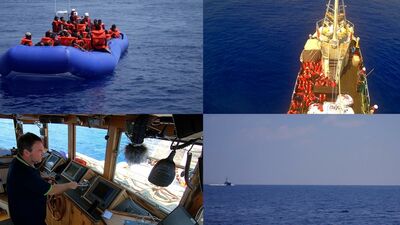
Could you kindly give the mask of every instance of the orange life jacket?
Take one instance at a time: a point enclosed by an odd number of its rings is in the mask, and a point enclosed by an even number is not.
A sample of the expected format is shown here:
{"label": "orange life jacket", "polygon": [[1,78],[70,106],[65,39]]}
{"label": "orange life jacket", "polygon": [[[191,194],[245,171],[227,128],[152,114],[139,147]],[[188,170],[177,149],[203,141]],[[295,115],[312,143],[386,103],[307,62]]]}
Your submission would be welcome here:
{"label": "orange life jacket", "polygon": [[33,45],[31,40],[26,38],[25,36],[23,39],[22,37],[20,44],[23,45],[32,46]]}
{"label": "orange life jacket", "polygon": [[104,30],[96,30],[92,31],[92,45],[93,49],[98,49],[96,50],[102,49],[106,49],[107,47],[107,42],[105,32]]}
{"label": "orange life jacket", "polygon": [[75,29],[75,25],[71,23],[69,24],[67,23],[65,24],[68,30],[71,31]]}
{"label": "orange life jacket", "polygon": [[60,21],[54,20],[53,20],[52,24],[52,28],[53,32],[58,33],[59,32],[61,27],[60,26]]}
{"label": "orange life jacket", "polygon": [[60,44],[66,46],[71,46],[73,41],[77,38],[74,37],[60,37],[59,40],[60,40]]}
{"label": "orange life jacket", "polygon": [[110,35],[111,33],[111,37],[114,38],[120,38],[120,31],[117,29],[114,30],[116,31],[112,31],[110,28],[109,33]]}
{"label": "orange life jacket", "polygon": [[77,28],[78,32],[84,32],[86,28],[86,24],[77,24]]}
{"label": "orange life jacket", "polygon": [[87,48],[85,48],[85,44],[84,40],[82,40],[76,39],[75,42],[75,44],[77,44],[73,46],[76,48],[78,48],[76,45],[80,45],[79,46],[85,49]]}
{"label": "orange life jacket", "polygon": [[109,40],[111,39],[111,34],[109,33],[106,34],[106,39]]}
{"label": "orange life jacket", "polygon": [[91,50],[92,49],[91,40],[90,38],[85,38],[81,39],[85,42],[85,49],[87,50]]}
{"label": "orange life jacket", "polygon": [[52,38],[48,37],[43,37],[41,40],[42,43],[46,46],[53,46],[54,44],[54,40]]}
{"label": "orange life jacket", "polygon": [[81,33],[82,37],[85,38],[87,37],[88,33],[89,32],[84,31],[82,32]]}

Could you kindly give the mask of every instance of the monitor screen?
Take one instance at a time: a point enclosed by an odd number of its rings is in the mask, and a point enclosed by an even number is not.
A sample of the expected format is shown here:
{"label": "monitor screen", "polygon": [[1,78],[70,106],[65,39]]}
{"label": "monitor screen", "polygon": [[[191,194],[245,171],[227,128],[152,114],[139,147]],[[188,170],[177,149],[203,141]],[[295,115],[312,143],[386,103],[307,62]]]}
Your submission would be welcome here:
{"label": "monitor screen", "polygon": [[105,184],[106,183],[101,182],[100,181],[96,187],[95,187],[93,191],[93,195],[94,195],[101,199],[107,199],[112,193],[113,189]]}
{"label": "monitor screen", "polygon": [[46,159],[44,167],[49,171],[53,171],[55,167],[61,158],[53,154],[52,154]]}
{"label": "monitor screen", "polygon": [[63,176],[69,180],[79,182],[86,172],[87,170],[87,168],[73,161],[71,161],[71,162],[65,169],[62,173]]}
{"label": "monitor screen", "polygon": [[117,186],[117,185],[113,183],[108,181],[101,177],[97,177],[96,179],[86,193],[85,192],[84,198],[87,200],[91,203],[95,202],[96,200],[98,203],[98,207],[99,209],[104,210],[108,208],[121,191],[122,189]]}
{"label": "monitor screen", "polygon": [[158,225],[198,225],[198,224],[183,207],[179,206],[176,208],[159,223]]}

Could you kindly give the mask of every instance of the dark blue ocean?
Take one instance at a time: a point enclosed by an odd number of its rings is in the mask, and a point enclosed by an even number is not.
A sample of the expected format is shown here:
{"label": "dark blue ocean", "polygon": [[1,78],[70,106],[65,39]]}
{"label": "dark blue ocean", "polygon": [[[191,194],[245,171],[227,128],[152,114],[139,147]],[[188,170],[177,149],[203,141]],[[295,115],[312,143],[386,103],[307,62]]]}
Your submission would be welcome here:
{"label": "dark blue ocean", "polygon": [[205,209],[205,221],[207,225],[258,225],[281,224],[294,225],[327,224],[365,225],[388,224],[400,224],[400,186],[240,186],[225,187],[221,186],[211,186],[205,185],[204,199]]}
{"label": "dark blue ocean", "polygon": [[[8,82],[4,79],[0,79],[0,109],[2,113],[102,113],[203,113],[203,2],[199,0],[107,0],[103,1],[91,0],[80,1],[76,0],[71,0],[71,8],[76,8],[80,16],[89,11],[91,19],[101,18],[106,25],[107,30],[114,23],[124,32],[128,35],[130,43],[128,51],[122,58],[116,68],[115,73],[101,80],[91,81],[62,80],[54,79],[49,81],[27,82]],[[46,30],[50,29],[55,9],[54,0],[2,0],[0,4],[0,55],[19,43],[25,32],[30,31],[33,35],[34,43],[38,42]],[[57,0],[58,9],[68,9],[68,0]]]}
{"label": "dark blue ocean", "polygon": [[[299,70],[299,57],[309,34],[315,32],[315,23],[324,17],[327,1],[287,0],[276,1],[270,0],[204,0],[204,112],[209,113],[286,113],[288,109],[297,74]],[[346,9],[347,19],[354,23],[356,35],[361,37],[360,45],[367,70],[375,69],[368,79],[371,99],[371,103],[380,105],[377,113],[400,113],[400,42],[400,5],[398,0],[381,1],[377,0],[348,0]]]}

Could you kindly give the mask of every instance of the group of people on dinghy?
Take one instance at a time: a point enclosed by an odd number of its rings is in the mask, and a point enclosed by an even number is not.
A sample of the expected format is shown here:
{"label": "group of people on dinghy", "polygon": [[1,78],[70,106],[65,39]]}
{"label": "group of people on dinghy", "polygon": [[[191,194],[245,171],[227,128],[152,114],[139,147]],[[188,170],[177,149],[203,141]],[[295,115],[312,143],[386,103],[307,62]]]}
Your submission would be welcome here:
{"label": "group of people on dinghy", "polygon": [[[93,50],[98,51],[104,51],[109,52],[107,41],[113,38],[120,38],[122,35],[114,23],[109,30],[105,30],[105,25],[101,19],[94,19],[93,24],[89,17],[89,13],[85,13],[83,17],[79,17],[76,10],[72,8],[70,16],[68,21],[65,21],[64,17],[55,16],[52,25],[52,30],[45,31],[45,36],[34,46],[71,46],[85,51],[89,51]],[[22,45],[32,46],[32,35],[30,32],[26,32],[25,37],[23,37],[20,43]]]}

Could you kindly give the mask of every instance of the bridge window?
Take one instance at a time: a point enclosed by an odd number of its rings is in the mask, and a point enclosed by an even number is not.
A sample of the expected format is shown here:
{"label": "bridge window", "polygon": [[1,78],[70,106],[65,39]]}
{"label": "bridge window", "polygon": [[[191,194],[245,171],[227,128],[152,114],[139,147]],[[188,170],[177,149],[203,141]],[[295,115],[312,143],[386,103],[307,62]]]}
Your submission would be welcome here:
{"label": "bridge window", "polygon": [[18,147],[16,145],[16,139],[13,121],[12,119],[0,119],[0,152],[4,155],[8,154],[8,151],[14,147]]}
{"label": "bridge window", "polygon": [[86,162],[88,167],[97,172],[103,175],[104,171],[105,156],[107,139],[106,141],[105,137],[107,134],[107,130],[104,129],[92,128],[77,126],[76,129],[76,157],[82,159]]}
{"label": "bridge window", "polygon": [[[132,161],[139,159],[138,155],[132,154],[132,148],[127,148],[125,147],[131,143],[124,133],[123,135],[122,133],[120,142],[119,151],[115,173],[113,180],[144,199],[166,213],[171,212],[179,203],[187,186],[186,187],[184,176],[184,169],[186,161],[186,153],[190,147],[177,151],[174,160],[176,167],[176,177],[172,183],[167,187],[159,187],[152,184],[148,181],[148,177],[154,165],[158,160],[166,158],[170,152],[171,141],[162,140],[150,138],[145,139],[144,145],[147,147],[147,152],[140,163],[134,162]],[[192,160],[190,167],[190,174],[192,174],[202,151],[202,146],[196,145],[190,150],[193,153]]]}
{"label": "bridge window", "polygon": [[62,153],[63,152],[67,157],[68,155],[68,125],[64,124],[54,124],[50,123],[49,125],[48,123],[48,131],[49,145],[49,149],[53,149],[57,151]]}
{"label": "bridge window", "polygon": [[39,129],[38,125],[34,124],[23,124],[23,132],[26,133],[28,132],[33,133],[40,137],[41,137],[40,132],[40,127]]}

